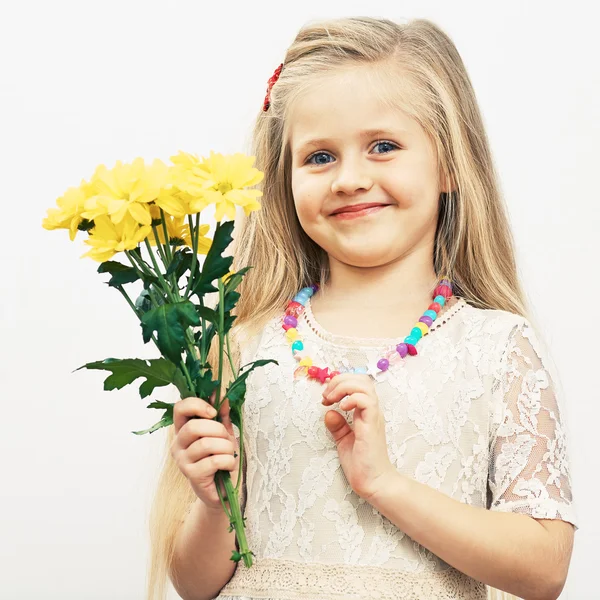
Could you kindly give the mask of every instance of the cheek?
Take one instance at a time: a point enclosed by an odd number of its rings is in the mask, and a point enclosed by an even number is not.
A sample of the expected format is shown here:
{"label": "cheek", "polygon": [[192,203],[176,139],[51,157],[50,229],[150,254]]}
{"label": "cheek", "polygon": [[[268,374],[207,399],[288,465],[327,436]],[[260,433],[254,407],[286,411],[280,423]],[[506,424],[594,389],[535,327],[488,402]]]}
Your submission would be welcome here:
{"label": "cheek", "polygon": [[317,188],[314,183],[309,183],[308,180],[299,177],[292,180],[292,192],[295,206],[300,222],[303,224],[314,219],[319,213],[321,208],[321,196]]}

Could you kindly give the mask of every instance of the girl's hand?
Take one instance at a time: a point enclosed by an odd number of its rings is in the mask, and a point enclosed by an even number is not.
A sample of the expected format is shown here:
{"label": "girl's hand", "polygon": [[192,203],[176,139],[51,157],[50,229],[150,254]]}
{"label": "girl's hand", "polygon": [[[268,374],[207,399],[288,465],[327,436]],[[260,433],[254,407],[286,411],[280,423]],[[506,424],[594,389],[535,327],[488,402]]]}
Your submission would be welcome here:
{"label": "girl's hand", "polygon": [[[171,454],[181,472],[187,477],[197,497],[208,507],[215,510],[223,510],[218,494],[214,478],[217,470],[229,470],[234,487],[236,483],[239,470],[239,447],[229,415],[229,400],[224,401],[218,414],[222,422],[214,420],[216,416],[212,403],[215,398],[214,392],[210,402],[194,397],[189,397],[174,403],[173,422],[176,435],[171,445]],[[223,498],[227,495],[222,483],[220,488]]]}
{"label": "girl's hand", "polygon": [[332,434],[336,443],[341,464],[350,485],[355,493],[367,500],[375,493],[385,480],[385,475],[397,471],[389,459],[386,441],[384,417],[380,409],[373,380],[366,374],[343,373],[330,380],[323,393],[323,404],[327,406],[339,402],[342,410],[354,410],[354,431],[344,417],[336,411],[328,411],[325,415],[325,425]]}

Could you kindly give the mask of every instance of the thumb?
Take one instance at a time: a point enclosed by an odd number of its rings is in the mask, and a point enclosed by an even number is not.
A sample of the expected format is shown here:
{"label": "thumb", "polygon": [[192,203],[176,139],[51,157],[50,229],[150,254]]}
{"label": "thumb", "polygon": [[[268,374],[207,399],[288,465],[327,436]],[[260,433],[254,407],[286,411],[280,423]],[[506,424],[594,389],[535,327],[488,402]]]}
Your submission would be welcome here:
{"label": "thumb", "polygon": [[325,415],[325,425],[332,435],[336,444],[347,435],[354,432],[343,415],[336,411],[330,410]]}

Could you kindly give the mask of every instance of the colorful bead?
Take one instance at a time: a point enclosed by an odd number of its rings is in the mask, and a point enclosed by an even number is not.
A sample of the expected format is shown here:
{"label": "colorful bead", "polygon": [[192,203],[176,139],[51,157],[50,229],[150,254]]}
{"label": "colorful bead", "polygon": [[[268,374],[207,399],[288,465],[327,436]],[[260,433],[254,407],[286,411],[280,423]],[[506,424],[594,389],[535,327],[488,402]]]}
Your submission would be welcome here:
{"label": "colorful bead", "polygon": [[286,332],[286,336],[289,341],[292,342],[297,338],[298,334],[298,333],[297,329],[292,327],[293,328],[289,328]]}
{"label": "colorful bead", "polygon": [[301,304],[297,302],[293,301],[291,301],[288,305],[285,312],[286,315],[291,315],[296,317],[296,318],[300,316],[301,315],[305,307]]}
{"label": "colorful bead", "polygon": [[377,368],[381,371],[386,371],[389,367],[390,364],[388,360],[384,358],[381,358],[377,363]]}
{"label": "colorful bead", "polygon": [[419,320],[421,322],[425,324],[430,328],[433,323],[433,319],[431,317],[423,315]]}
{"label": "colorful bead", "polygon": [[408,351],[407,345],[405,343],[401,343],[396,346],[396,350],[402,359],[403,358],[407,355]]}
{"label": "colorful bead", "polygon": [[386,353],[385,357],[388,361],[390,365],[394,365],[399,363],[403,360],[399,353],[397,351],[393,350]]}
{"label": "colorful bead", "polygon": [[308,301],[309,296],[307,294],[303,294],[299,293],[293,299],[293,301],[303,305],[304,306],[305,306],[307,301]]}
{"label": "colorful bead", "polygon": [[446,285],[440,285],[438,286],[437,286],[434,292],[434,296],[441,295],[445,297],[446,298],[448,298],[452,296],[452,292],[451,287],[450,287]]}
{"label": "colorful bead", "polygon": [[296,317],[292,315],[286,315],[283,321],[284,325],[289,325],[292,327],[297,327],[298,322]]}
{"label": "colorful bead", "polygon": [[423,335],[423,333],[421,329],[417,327],[415,327],[411,330],[410,337],[413,337],[417,339],[417,341],[421,339]]}
{"label": "colorful bead", "polygon": [[421,331],[423,336],[427,335],[428,331],[429,333],[429,328],[425,323],[420,321],[415,326],[415,328],[419,328]]}
{"label": "colorful bead", "polygon": [[295,378],[306,377],[308,373],[308,367],[304,366],[299,366],[294,372],[294,376]]}
{"label": "colorful bead", "polygon": [[329,370],[327,366],[326,368],[318,369],[317,372],[316,376],[313,377],[320,380],[319,381],[323,384],[327,380],[330,378]]}
{"label": "colorful bead", "polygon": [[428,308],[428,310],[432,310],[439,314],[442,308],[440,304],[436,302],[433,302]]}
{"label": "colorful bead", "polygon": [[304,359],[308,357],[308,354],[304,351],[295,351],[293,354],[295,359],[298,361],[302,361]]}
{"label": "colorful bead", "polygon": [[[359,367],[330,372],[328,367],[322,368],[313,365],[312,360],[305,350],[304,345],[297,328],[298,324],[298,319],[304,310],[304,306],[319,288],[318,284],[301,288],[287,305],[282,327],[286,332],[286,337],[291,343],[292,354],[300,364],[294,371],[294,378],[307,376],[312,379],[317,379],[323,383],[343,373],[350,372],[360,374],[366,374],[371,371],[365,367]],[[402,363],[407,355],[414,356],[418,354],[416,347],[417,342],[424,336],[428,334],[432,325],[442,308],[452,295],[452,286],[449,279],[441,279],[433,295],[433,301],[411,330],[410,334],[393,350],[386,352],[384,356],[377,361],[377,368],[382,372],[388,370],[391,365]]]}

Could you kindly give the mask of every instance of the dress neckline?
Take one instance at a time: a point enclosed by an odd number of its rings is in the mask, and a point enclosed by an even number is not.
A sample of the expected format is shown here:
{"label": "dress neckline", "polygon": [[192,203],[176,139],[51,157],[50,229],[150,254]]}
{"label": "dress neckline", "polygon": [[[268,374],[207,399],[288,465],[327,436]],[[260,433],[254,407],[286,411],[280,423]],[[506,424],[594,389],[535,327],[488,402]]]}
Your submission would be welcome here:
{"label": "dress neckline", "polygon": [[[316,319],[312,310],[311,299],[308,298],[302,316],[309,330],[317,337],[323,340],[337,345],[348,346],[357,346],[361,347],[370,346],[394,346],[404,341],[404,339],[409,332],[402,336],[393,338],[361,337],[350,336],[332,333],[323,327]],[[466,301],[462,298],[458,297],[456,302],[436,319],[429,331],[429,334],[437,330],[450,320],[457,312],[467,305]]]}

